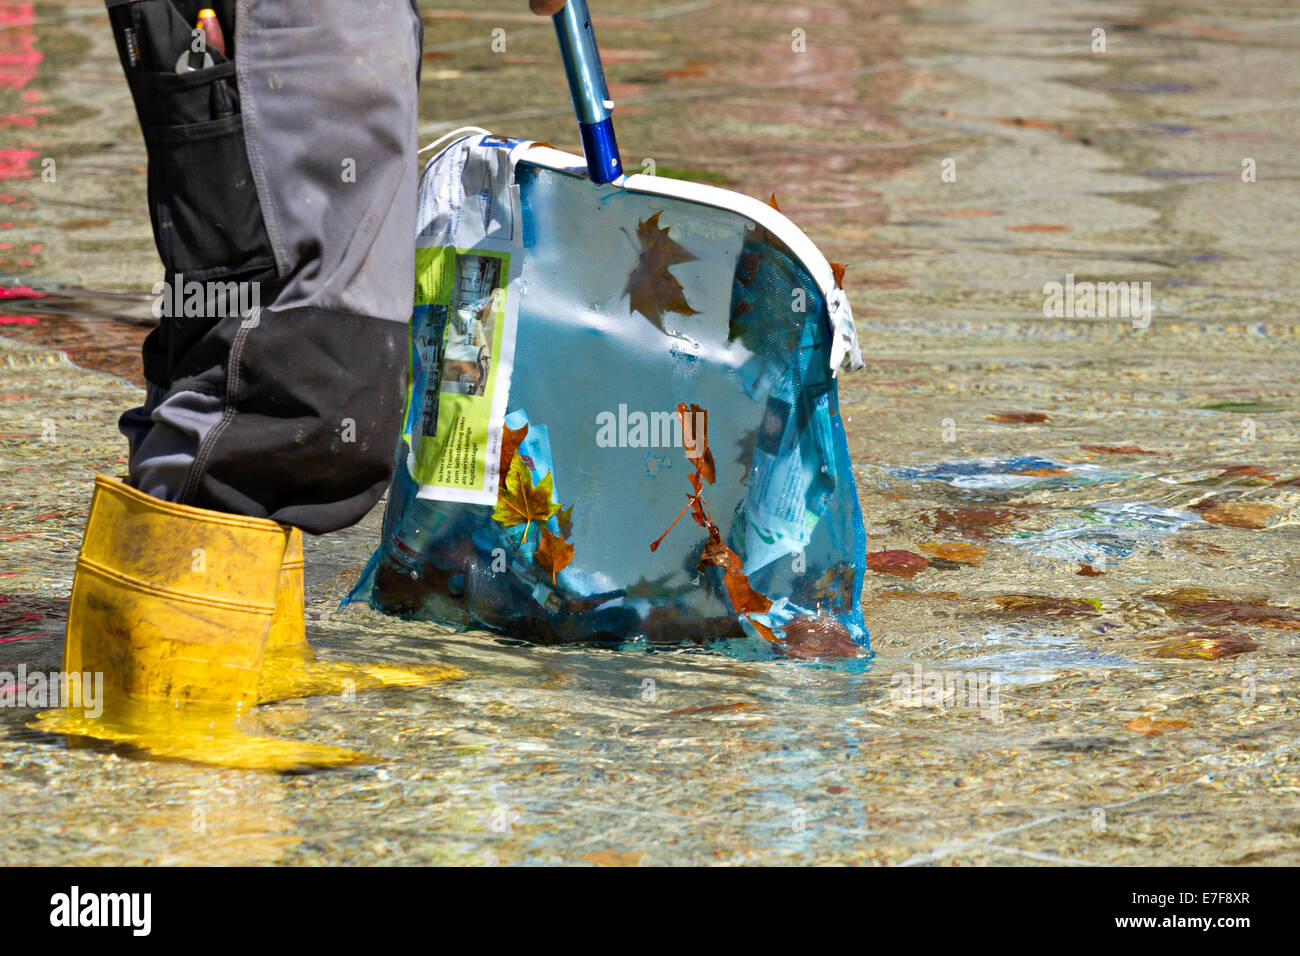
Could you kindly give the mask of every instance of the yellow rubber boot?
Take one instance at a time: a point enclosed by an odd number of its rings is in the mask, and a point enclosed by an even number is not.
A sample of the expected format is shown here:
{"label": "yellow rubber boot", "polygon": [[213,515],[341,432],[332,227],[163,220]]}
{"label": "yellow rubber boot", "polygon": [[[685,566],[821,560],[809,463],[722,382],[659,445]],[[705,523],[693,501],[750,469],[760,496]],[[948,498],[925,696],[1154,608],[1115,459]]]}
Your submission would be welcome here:
{"label": "yellow rubber boot", "polygon": [[302,531],[291,526],[279,572],[274,611],[266,645],[268,652],[307,648],[305,630],[304,595],[304,561]]}
{"label": "yellow rubber boot", "polygon": [[[364,759],[363,755],[337,748],[247,735],[247,710],[257,701],[266,648],[276,610],[286,546],[297,536],[301,587],[301,536],[274,521],[215,512],[156,499],[113,479],[97,476],[72,592],[65,646],[65,672],[88,675],[81,684],[102,674],[101,706],[63,709],[41,713],[31,725],[37,729],[132,744],[156,755],[232,766],[273,769],[338,765]],[[302,628],[301,590],[295,619]]]}
{"label": "yellow rubber boot", "polygon": [[112,479],[98,475],[70,603],[64,667],[68,672],[103,672],[107,694],[117,692],[136,699],[183,703],[248,704],[256,700],[263,656],[274,611],[279,574],[290,530],[273,521],[220,513],[159,500]]}

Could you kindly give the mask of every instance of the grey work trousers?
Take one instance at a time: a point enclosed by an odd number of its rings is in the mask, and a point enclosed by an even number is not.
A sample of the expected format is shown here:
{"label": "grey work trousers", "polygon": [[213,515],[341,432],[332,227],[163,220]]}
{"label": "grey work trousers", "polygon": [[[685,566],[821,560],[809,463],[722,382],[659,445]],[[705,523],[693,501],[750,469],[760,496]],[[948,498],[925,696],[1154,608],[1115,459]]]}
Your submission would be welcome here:
{"label": "grey work trousers", "polygon": [[[372,507],[388,485],[405,396],[408,324],[414,279],[417,89],[423,26],[410,0],[105,0],[149,152],[149,206],[166,278],[154,288],[160,324],[144,343],[146,402],[122,415],[120,426],[130,443],[129,482],[152,496],[208,509],[266,517],[319,534],[355,523]],[[190,52],[197,10],[214,7],[224,30],[226,51]]]}

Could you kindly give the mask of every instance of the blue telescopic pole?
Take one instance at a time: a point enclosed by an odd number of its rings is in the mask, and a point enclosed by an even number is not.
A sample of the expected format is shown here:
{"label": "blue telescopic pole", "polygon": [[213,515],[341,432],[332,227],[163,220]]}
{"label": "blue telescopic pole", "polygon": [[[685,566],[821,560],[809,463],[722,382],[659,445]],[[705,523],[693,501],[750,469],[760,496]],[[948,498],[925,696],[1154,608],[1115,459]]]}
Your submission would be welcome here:
{"label": "blue telescopic pole", "polygon": [[586,0],[568,0],[563,9],[553,16],[567,79],[580,131],[591,180],[597,183],[609,183],[623,175],[622,164],[614,134],[611,113],[614,104],[610,97],[592,28]]}

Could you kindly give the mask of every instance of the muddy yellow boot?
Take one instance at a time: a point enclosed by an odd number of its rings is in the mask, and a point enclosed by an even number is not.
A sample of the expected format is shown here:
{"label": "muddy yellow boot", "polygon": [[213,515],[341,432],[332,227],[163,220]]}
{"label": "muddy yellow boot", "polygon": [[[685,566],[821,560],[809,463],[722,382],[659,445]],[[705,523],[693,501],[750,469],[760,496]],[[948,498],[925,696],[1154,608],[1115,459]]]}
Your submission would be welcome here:
{"label": "muddy yellow boot", "polygon": [[268,651],[275,652],[306,647],[304,603],[304,563],[302,533],[298,528],[290,527],[279,573],[274,610],[266,646]]}
{"label": "muddy yellow boot", "polygon": [[266,641],[274,613],[281,565],[290,531],[274,521],[215,512],[156,499],[113,479],[97,476],[71,599],[65,649],[65,671],[104,673],[106,695],[119,693],[138,700],[238,704],[255,702]]}
{"label": "muddy yellow boot", "polygon": [[[273,521],[215,512],[156,499],[113,479],[97,476],[72,592],[65,645],[64,671],[83,675],[80,706],[44,712],[29,725],[40,730],[133,745],[156,756],[251,768],[278,769],[345,764],[368,758],[352,751],[249,734],[249,709],[257,700],[266,647],[276,609],[285,549],[295,532]],[[87,700],[86,687],[102,687],[93,701]],[[301,596],[296,615],[301,632]]]}

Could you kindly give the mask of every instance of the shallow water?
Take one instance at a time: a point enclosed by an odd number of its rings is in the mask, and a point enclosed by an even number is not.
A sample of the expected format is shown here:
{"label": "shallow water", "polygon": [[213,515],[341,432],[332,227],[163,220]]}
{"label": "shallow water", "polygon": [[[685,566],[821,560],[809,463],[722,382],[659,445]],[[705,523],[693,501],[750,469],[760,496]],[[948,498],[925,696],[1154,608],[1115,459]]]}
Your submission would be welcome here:
{"label": "shallow water", "polygon": [[[672,3],[643,18],[634,4],[599,1],[596,12],[626,160],[777,199],[834,260],[844,262],[869,368],[842,379],[841,394],[873,556],[863,599],[876,657],[835,664],[741,662],[707,652],[539,648],[476,633],[451,634],[338,605],[377,540],[378,511],[356,528],[307,543],[309,635],[324,656],[452,664],[470,675],[459,682],[263,706],[256,717],[266,733],[378,754],[381,765],[286,776],[135,759],[128,750],[68,748],[64,738],[24,729],[32,710],[0,708],[0,775],[8,833],[0,863],[697,863],[1300,863],[1297,685],[1300,481],[1295,254],[1300,193],[1291,162],[1298,133],[1300,6],[1112,3],[1089,15],[1044,2],[749,4],[740,19],[724,3]],[[57,668],[68,588],[90,490],[88,470],[121,471],[125,454],[113,420],[140,393],[127,377],[157,268],[143,205],[143,150],[98,2],[0,6],[0,153],[3,285],[78,292],[0,301],[1,670]],[[576,149],[549,26],[498,2],[429,10],[422,112],[428,139],[466,121]],[[1152,322],[1043,318],[1045,281],[1151,281]],[[938,700],[901,694],[917,675],[949,679]],[[507,28],[507,53],[487,53],[493,27]],[[57,159],[57,182],[41,181],[41,157]],[[1107,29],[1107,52],[1089,51],[1093,28]],[[807,53],[790,52],[793,29],[806,30]],[[1242,182],[1242,159],[1255,159],[1258,182]],[[941,180],[944,159],[956,159],[956,182]]]}

